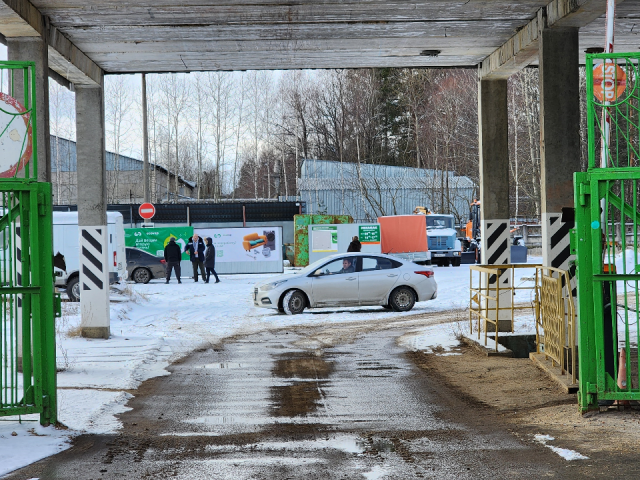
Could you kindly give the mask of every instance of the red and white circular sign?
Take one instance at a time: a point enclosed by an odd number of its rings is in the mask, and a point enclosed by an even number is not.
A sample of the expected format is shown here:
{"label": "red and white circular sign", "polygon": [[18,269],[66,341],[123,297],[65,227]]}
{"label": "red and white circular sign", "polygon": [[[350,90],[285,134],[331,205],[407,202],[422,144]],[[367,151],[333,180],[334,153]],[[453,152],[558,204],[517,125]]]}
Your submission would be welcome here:
{"label": "red and white circular sign", "polygon": [[139,210],[139,216],[146,220],[150,219],[155,215],[156,211],[155,207],[153,204],[149,203],[144,203],[140,205]]}
{"label": "red and white circular sign", "polygon": [[0,138],[0,178],[7,178],[14,177],[17,171],[23,169],[32,156],[32,132],[30,118],[30,114],[26,113],[25,107],[14,98],[4,93],[0,93]]}

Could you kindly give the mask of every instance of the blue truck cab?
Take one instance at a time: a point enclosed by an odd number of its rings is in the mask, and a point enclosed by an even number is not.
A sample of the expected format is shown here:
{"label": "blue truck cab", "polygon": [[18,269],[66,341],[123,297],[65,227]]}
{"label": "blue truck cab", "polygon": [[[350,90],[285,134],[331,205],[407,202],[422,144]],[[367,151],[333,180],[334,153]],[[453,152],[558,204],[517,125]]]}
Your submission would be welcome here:
{"label": "blue truck cab", "polygon": [[428,248],[431,254],[431,263],[441,266],[460,266],[461,252],[461,243],[457,238],[457,233],[454,224],[454,216],[445,214],[426,214]]}

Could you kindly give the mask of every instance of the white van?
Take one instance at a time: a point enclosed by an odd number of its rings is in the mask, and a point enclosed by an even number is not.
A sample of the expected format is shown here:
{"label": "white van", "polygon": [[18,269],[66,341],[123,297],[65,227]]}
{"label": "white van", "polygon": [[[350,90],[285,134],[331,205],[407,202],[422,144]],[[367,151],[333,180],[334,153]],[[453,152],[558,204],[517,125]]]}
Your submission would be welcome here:
{"label": "white van", "polygon": [[[65,289],[71,301],[79,301],[80,296],[79,277],[80,260],[79,255],[79,237],[78,212],[53,212],[53,249],[54,255],[59,252],[65,256],[66,272],[58,268],[53,268],[56,279],[56,286]],[[125,242],[123,220],[122,214],[118,212],[107,212],[109,265],[109,283],[111,284],[126,280],[128,273],[126,269]]]}

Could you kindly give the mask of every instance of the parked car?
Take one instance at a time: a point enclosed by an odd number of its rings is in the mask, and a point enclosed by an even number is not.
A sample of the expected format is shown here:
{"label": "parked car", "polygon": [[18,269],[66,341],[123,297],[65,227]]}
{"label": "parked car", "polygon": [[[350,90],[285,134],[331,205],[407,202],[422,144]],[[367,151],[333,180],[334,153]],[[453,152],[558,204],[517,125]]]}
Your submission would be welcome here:
{"label": "parked car", "polygon": [[378,305],[401,312],[411,310],[416,302],[435,299],[437,295],[437,286],[432,267],[428,267],[387,255],[381,254],[353,253],[349,254],[338,254],[323,258],[294,274],[285,274],[254,285],[253,300],[255,306],[277,309],[281,312],[289,314],[299,314],[306,308],[334,306],[351,306]]}
{"label": "parked car", "polygon": [[[78,212],[53,212],[53,243],[54,253],[61,253],[65,259],[65,270],[54,267],[55,285],[60,288],[64,288],[70,300],[74,302],[80,301],[81,290],[79,281],[80,277],[79,228],[78,223]],[[127,270],[125,266],[125,245],[123,219],[122,213],[117,212],[107,212],[107,242],[109,281],[110,285],[127,279]]]}
{"label": "parked car", "polygon": [[133,280],[137,283],[148,283],[151,279],[164,278],[165,274],[165,265],[166,261],[161,257],[155,256],[136,248],[130,247],[126,247],[126,261],[128,274],[129,278]]}

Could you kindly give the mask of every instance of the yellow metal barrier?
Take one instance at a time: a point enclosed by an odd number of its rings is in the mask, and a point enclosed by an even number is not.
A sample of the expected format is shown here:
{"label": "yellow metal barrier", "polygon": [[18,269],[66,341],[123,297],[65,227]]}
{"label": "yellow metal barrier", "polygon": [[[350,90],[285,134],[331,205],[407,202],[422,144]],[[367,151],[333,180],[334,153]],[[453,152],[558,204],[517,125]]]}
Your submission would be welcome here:
{"label": "yellow metal barrier", "polygon": [[[560,366],[562,375],[571,366],[572,383],[576,384],[576,312],[571,290],[569,273],[565,270],[534,264],[509,264],[505,265],[470,265],[470,288],[469,319],[470,331],[472,335],[475,319],[479,340],[482,329],[484,332],[484,344],[487,345],[487,337],[490,327],[495,333],[495,351],[498,351],[499,324],[500,312],[509,311],[510,331],[514,332],[514,316],[516,310],[528,310],[533,307],[529,304],[516,305],[513,300],[516,290],[527,290],[535,293],[533,304],[536,327],[536,338],[537,352],[542,353],[540,347],[543,343],[545,357]],[[535,285],[523,287],[515,286],[515,271],[524,268],[535,269]],[[490,282],[492,276],[502,277],[507,272],[510,276],[509,287],[498,281]]]}
{"label": "yellow metal barrier", "polygon": [[[498,351],[499,320],[501,311],[510,311],[510,331],[513,332],[515,310],[531,309],[531,305],[517,305],[512,301],[516,290],[532,290],[532,287],[515,287],[515,270],[526,268],[532,269],[541,266],[536,264],[507,264],[505,265],[470,265],[470,303],[469,311],[470,333],[473,333],[473,321],[475,315],[477,322],[478,340],[483,326],[485,335],[484,344],[487,345],[488,324],[492,325],[495,332],[495,351]],[[510,276],[509,286],[505,286],[497,280],[490,284],[490,280],[492,276],[502,277],[507,272]],[[536,320],[538,317],[538,302],[535,300]],[[508,305],[504,306],[506,298],[509,300]],[[479,275],[474,277],[474,271]],[[504,302],[501,308],[501,298]],[[473,284],[476,279],[478,284]]]}
{"label": "yellow metal barrier", "polygon": [[[540,266],[536,268],[536,278],[540,280],[536,282],[537,296],[539,300],[539,314],[536,318],[536,336],[537,352],[540,353],[540,344],[544,343],[544,353],[546,358],[551,360],[553,365],[559,365],[562,374],[566,374],[566,370],[571,366],[572,384],[576,383],[577,372],[576,365],[576,312],[574,302],[571,294],[570,277],[567,271],[551,267]],[[544,341],[541,342],[540,328],[543,332]]]}

